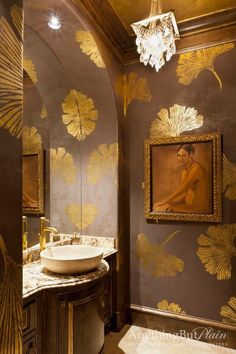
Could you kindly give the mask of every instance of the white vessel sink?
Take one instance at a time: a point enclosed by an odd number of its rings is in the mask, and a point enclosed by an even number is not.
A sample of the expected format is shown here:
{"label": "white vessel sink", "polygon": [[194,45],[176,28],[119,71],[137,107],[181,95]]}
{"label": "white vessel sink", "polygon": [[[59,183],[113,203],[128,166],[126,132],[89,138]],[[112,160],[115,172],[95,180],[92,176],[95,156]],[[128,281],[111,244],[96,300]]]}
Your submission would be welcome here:
{"label": "white vessel sink", "polygon": [[103,251],[99,248],[91,246],[83,245],[64,245],[66,246],[61,246],[49,248],[41,252],[41,261],[44,267],[53,272],[63,274],[71,274],[87,272],[96,268],[101,261],[103,256]]}

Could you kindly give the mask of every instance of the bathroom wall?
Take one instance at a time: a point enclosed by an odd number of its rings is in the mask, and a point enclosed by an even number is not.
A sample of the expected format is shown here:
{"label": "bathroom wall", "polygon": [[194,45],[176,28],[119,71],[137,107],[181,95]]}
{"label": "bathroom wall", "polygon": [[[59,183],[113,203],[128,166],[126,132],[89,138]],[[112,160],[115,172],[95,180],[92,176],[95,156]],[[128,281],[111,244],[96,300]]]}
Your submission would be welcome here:
{"label": "bathroom wall", "polygon": [[[141,64],[132,65],[126,68],[127,90],[131,98],[139,79],[140,90],[135,96],[136,100],[126,103],[129,140],[130,204],[131,280],[131,303],[137,305],[214,320],[222,322],[235,324],[236,270],[236,247],[235,243],[236,231],[236,148],[235,136],[236,132],[235,107],[236,83],[235,68],[236,48],[234,42],[190,53],[176,55],[157,73],[152,69]],[[170,108],[177,105],[172,113],[172,120],[178,121],[178,115],[181,109],[194,108],[190,115],[193,123],[193,131],[186,131],[187,123],[182,114],[182,126],[181,135],[220,132],[223,138],[224,169],[223,174],[223,219],[221,223],[184,222],[170,222],[148,223],[144,217],[144,192],[142,185],[144,178],[144,139],[149,138],[151,125],[161,109],[165,108],[170,117]],[[200,128],[195,125],[197,115],[203,115],[203,124]],[[159,113],[159,121],[164,117]],[[173,237],[167,241],[168,237],[174,233]]]}
{"label": "bathroom wall", "polygon": [[22,276],[21,261],[21,249],[22,245],[21,240],[21,206],[22,202],[21,185],[21,136],[22,114],[22,1],[5,1],[0,3],[0,118],[0,193],[1,197],[0,210],[0,291],[1,305],[0,328],[0,348],[1,354],[22,352],[21,337],[21,280]]}

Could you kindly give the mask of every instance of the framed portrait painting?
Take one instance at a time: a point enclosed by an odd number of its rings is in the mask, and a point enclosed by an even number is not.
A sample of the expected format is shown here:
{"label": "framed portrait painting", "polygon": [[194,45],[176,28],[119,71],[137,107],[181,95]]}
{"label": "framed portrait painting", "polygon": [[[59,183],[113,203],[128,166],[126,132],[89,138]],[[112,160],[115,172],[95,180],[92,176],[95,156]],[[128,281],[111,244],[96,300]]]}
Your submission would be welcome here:
{"label": "framed portrait painting", "polygon": [[23,201],[23,214],[44,214],[44,175],[43,168],[44,164],[43,159],[43,151],[39,151],[37,152],[31,152],[33,153],[28,152],[23,154],[22,163],[22,169],[23,177],[22,175],[23,185],[22,191],[23,195],[22,197]]}
{"label": "framed portrait painting", "polygon": [[145,219],[166,220],[220,222],[222,219],[222,166],[221,143],[221,135],[217,132],[204,135],[193,135],[145,140],[144,146],[145,170]]}

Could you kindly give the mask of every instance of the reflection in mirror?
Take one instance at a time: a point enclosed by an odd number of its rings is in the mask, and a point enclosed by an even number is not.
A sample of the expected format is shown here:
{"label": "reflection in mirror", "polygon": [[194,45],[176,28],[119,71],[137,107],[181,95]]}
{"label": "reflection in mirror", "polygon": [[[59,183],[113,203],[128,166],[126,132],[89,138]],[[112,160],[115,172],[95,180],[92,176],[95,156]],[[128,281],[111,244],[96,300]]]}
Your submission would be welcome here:
{"label": "reflection in mirror", "polygon": [[45,112],[46,110],[35,83],[37,80],[37,75],[30,72],[29,67],[31,67],[28,60],[24,65],[32,77],[29,76],[25,70],[23,79],[24,85],[24,105],[23,124],[22,139],[23,147],[22,168],[23,174],[22,178],[23,204],[23,215],[27,215],[27,229],[28,247],[39,243],[40,221],[40,216],[44,215],[49,219],[49,168],[49,140],[50,134],[48,126],[48,122],[45,116]]}
{"label": "reflection in mirror", "polygon": [[43,159],[43,151],[39,151],[37,152],[31,152],[33,153],[28,152],[27,154],[23,154],[22,165],[23,177],[22,175],[23,183],[23,214],[44,214],[44,177],[43,168],[44,164]]}

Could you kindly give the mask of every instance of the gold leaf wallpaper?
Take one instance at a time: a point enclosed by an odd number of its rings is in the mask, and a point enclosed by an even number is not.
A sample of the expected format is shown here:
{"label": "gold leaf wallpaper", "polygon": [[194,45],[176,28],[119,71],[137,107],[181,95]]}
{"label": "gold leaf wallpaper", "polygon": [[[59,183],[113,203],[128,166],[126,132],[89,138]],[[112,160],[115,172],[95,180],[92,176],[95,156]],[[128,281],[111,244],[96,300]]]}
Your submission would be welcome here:
{"label": "gold leaf wallpaper", "polygon": [[162,310],[167,311],[179,314],[186,314],[186,312],[181,309],[181,308],[178,304],[174,303],[168,303],[168,301],[164,299],[165,300],[163,300],[157,304],[157,308],[160,310]]}
{"label": "gold leaf wallpaper", "polygon": [[117,95],[123,98],[124,115],[125,117],[127,113],[127,109],[131,102],[135,99],[140,100],[146,102],[150,102],[152,98],[152,97],[147,81],[147,79],[143,77],[138,77],[138,73],[132,72],[127,75],[120,75],[115,82],[114,88]]}
{"label": "gold leaf wallpaper", "polygon": [[156,117],[153,121],[150,128],[150,138],[157,138],[166,136],[175,137],[186,131],[194,130],[202,126],[204,118],[202,115],[198,115],[197,109],[190,107],[183,106],[176,104],[168,109],[163,108],[157,113]]}
{"label": "gold leaf wallpaper", "polygon": [[231,325],[236,325],[236,297],[231,297],[229,301],[228,300],[228,305],[222,306],[221,309],[220,314],[223,318],[223,322],[224,322]]}
{"label": "gold leaf wallpaper", "polygon": [[234,48],[234,43],[228,43],[226,44],[222,44],[217,46],[206,48],[191,52],[180,54],[177,68],[176,72],[179,79],[178,78],[179,83],[185,85],[189,85],[193,80],[197,78],[200,73],[204,70],[209,70],[215,77],[218,82],[221,90],[222,88],[222,82],[214,67],[214,63],[216,58],[220,55]]}
{"label": "gold leaf wallpaper", "polygon": [[40,115],[41,118],[43,119],[47,118],[48,114],[45,106],[43,103],[42,109]]}
{"label": "gold leaf wallpaper", "polygon": [[11,8],[11,15],[14,25],[16,28],[21,38],[22,38],[23,28],[23,12],[22,8],[17,5],[13,5]]}
{"label": "gold leaf wallpaper", "polygon": [[91,60],[95,63],[98,68],[105,68],[105,64],[99,49],[93,36],[90,32],[80,30],[76,32],[75,39],[79,44],[80,42],[80,48],[83,53],[90,57]]}
{"label": "gold leaf wallpaper", "polygon": [[119,144],[116,143],[112,144],[100,144],[97,149],[93,152],[92,153],[89,158],[87,170],[89,183],[94,184],[96,184],[102,177],[103,176],[108,174],[112,176],[114,176],[118,163],[118,145]]}
{"label": "gold leaf wallpaper", "polygon": [[36,128],[37,127],[29,127],[25,126],[23,129],[22,134],[22,139],[23,151],[24,153],[29,152],[36,152],[41,150],[42,148],[42,139]]}
{"label": "gold leaf wallpaper", "polygon": [[35,66],[32,61],[33,60],[31,60],[24,56],[23,61],[23,67],[24,69],[27,73],[35,85],[38,81],[37,75],[36,71]]}
{"label": "gold leaf wallpaper", "polygon": [[22,304],[21,273],[21,266],[16,264],[13,259],[9,255],[3,238],[0,234],[0,249],[3,259],[4,264],[4,268],[3,277],[0,282],[0,302],[1,306],[0,319],[0,348],[1,354],[22,354],[22,331],[21,327],[22,311]]}
{"label": "gold leaf wallpaper", "polygon": [[179,272],[183,272],[184,268],[184,261],[174,255],[168,253],[166,249],[167,243],[180,231],[176,231],[169,236],[160,244],[153,244],[149,241],[147,236],[145,234],[141,233],[137,235],[136,248],[136,252],[138,257],[140,261],[141,267],[148,271],[152,276],[157,277],[171,277],[176,276]]}
{"label": "gold leaf wallpaper", "polygon": [[56,149],[51,148],[50,151],[50,168],[53,174],[55,174],[61,177],[66,183],[71,184],[75,183],[76,179],[76,168],[74,164],[74,160],[72,155],[70,153],[66,152],[65,148],[60,147]]}
{"label": "gold leaf wallpaper", "polygon": [[95,219],[98,214],[98,210],[94,204],[89,203],[87,204],[82,205],[76,204],[72,204],[68,205],[65,209],[65,211],[71,222],[73,224],[80,230],[84,230],[85,229],[94,222]]}
{"label": "gold leaf wallpaper", "polygon": [[18,40],[13,30],[7,21],[2,16],[0,19],[0,100],[1,104],[0,109],[0,127],[8,130],[10,134],[18,138],[20,138],[22,131],[22,118],[23,114],[22,107],[23,101],[22,78],[22,42]]}
{"label": "gold leaf wallpaper", "polygon": [[231,263],[233,257],[236,257],[236,248],[234,244],[234,240],[236,236],[236,224],[226,224],[224,225],[210,226],[207,230],[206,234],[201,234],[197,240],[199,247],[197,251],[197,254],[204,266],[207,272],[208,272],[212,275],[216,275],[218,280],[230,279],[231,277],[232,264]]}
{"label": "gold leaf wallpaper", "polygon": [[226,198],[227,198],[230,200],[236,200],[236,165],[232,163],[227,159],[225,155],[223,155],[223,190]]}
{"label": "gold leaf wallpaper", "polygon": [[96,124],[95,122],[98,118],[98,113],[95,109],[93,100],[85,95],[73,89],[72,89],[67,96],[62,104],[63,113],[62,117],[63,123],[67,126],[67,130],[69,134],[70,134],[79,140],[83,140],[95,130]]}

